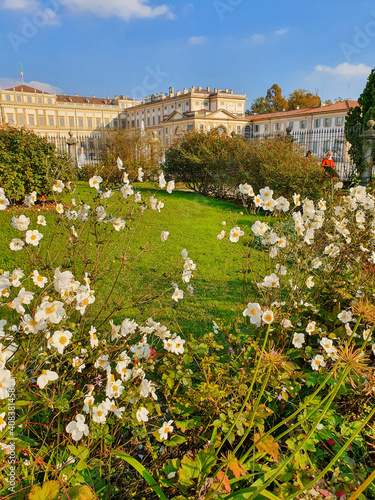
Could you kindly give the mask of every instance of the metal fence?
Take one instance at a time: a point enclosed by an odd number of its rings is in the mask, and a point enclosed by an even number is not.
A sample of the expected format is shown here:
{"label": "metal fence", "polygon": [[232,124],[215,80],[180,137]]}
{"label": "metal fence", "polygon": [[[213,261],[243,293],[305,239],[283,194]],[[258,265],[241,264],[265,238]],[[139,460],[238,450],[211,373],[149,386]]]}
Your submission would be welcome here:
{"label": "metal fence", "polygon": [[[289,135],[282,132],[267,133],[263,134],[255,133],[251,134],[249,140],[262,139],[266,137],[285,136],[291,137],[295,143],[300,144],[305,153],[310,150],[318,160],[322,160],[328,151],[332,151],[336,169],[343,180],[348,178],[356,168],[348,154],[349,144],[345,137],[345,131],[344,127],[336,127],[332,128],[323,128],[308,130],[291,130]],[[355,133],[361,134],[363,129],[357,129]]]}
{"label": "metal fence", "polygon": [[[99,135],[95,135],[91,136],[80,136],[76,137],[77,141],[76,151],[77,157],[77,162],[79,167],[83,167],[85,165],[96,165],[100,164],[103,152],[102,143],[102,137]],[[56,149],[69,155],[69,150],[67,142],[68,138],[59,136],[48,136],[47,140],[55,145]]]}

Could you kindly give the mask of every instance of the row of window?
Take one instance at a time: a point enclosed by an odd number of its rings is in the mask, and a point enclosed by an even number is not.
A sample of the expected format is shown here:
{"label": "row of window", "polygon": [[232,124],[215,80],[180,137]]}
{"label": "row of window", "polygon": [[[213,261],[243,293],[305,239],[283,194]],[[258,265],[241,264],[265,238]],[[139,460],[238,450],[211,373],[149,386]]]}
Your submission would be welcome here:
{"label": "row of window", "polygon": [[[52,98],[48,98],[36,97],[36,98],[29,96],[24,96],[18,95],[14,97],[16,98],[16,102],[25,102],[29,103],[36,102],[39,104],[43,104],[43,103],[47,104],[51,104],[53,103]],[[7,94],[5,96],[5,100],[9,103],[12,99],[11,100],[11,95]]]}
{"label": "row of window", "polygon": [[[46,121],[44,117],[39,117],[37,123],[34,115],[27,115],[27,124],[33,126],[37,125],[40,126],[55,126],[55,120],[53,116],[48,116]],[[117,120],[110,121],[109,119],[105,119],[103,124],[101,119],[97,118],[95,121],[95,127],[100,128],[103,126],[108,127],[112,126],[113,127],[118,128],[120,122]],[[63,117],[58,117],[58,123],[59,127],[63,127],[68,126],[71,128],[75,128],[75,118],[71,117],[67,120]],[[14,114],[7,114],[7,123],[10,125],[15,125]],[[17,123],[19,125],[25,125],[24,116],[18,114]],[[84,128],[84,118],[78,118],[77,123],[77,128]],[[93,118],[87,118],[87,128],[93,128]],[[125,120],[121,120],[121,127],[125,128],[126,124]]]}
{"label": "row of window", "polygon": [[[333,118],[315,119],[313,122],[313,128],[320,128],[321,126],[326,127],[330,127],[334,124],[336,126],[344,126],[344,117],[335,117],[333,122]],[[308,120],[301,120],[299,123],[299,129],[307,129],[308,124]],[[273,124],[273,131],[277,131],[281,130],[281,123],[277,122]],[[254,125],[254,132],[260,132],[261,125]],[[264,124],[264,131],[267,132],[269,131],[269,124]],[[294,122],[289,122],[286,127],[294,128]]]}

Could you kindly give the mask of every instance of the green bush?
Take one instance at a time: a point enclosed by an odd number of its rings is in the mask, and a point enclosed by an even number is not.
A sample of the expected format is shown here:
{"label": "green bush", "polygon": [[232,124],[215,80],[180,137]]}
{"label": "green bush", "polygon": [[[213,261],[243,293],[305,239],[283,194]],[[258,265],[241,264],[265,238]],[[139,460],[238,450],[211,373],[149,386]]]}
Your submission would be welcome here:
{"label": "green bush", "polygon": [[315,156],[305,157],[303,149],[298,143],[294,143],[282,136],[251,141],[242,164],[237,167],[236,177],[242,182],[248,182],[256,192],[265,186],[269,186],[279,196],[292,196],[295,192],[300,194],[302,198],[308,197],[312,199],[320,198],[329,185],[329,178]]}
{"label": "green bush", "polygon": [[0,184],[4,190],[7,197],[13,201],[19,201],[25,196],[34,191],[46,196],[50,194],[52,181],[58,178],[64,181],[72,180],[76,176],[68,156],[57,151],[54,145],[50,143],[44,138],[38,136],[33,132],[22,129],[16,129],[8,126],[0,130]]}
{"label": "green bush", "polygon": [[237,186],[243,183],[250,183],[255,191],[267,185],[276,192],[278,196],[291,196],[295,192],[299,192],[301,196],[316,199],[321,197],[325,189],[329,184],[329,179],[327,175],[313,156],[306,158],[301,147],[282,136],[257,140],[248,141],[238,135],[231,138],[214,130],[208,133],[193,132],[178,140],[166,151],[164,169],[165,173],[184,183],[195,191],[205,195],[220,196],[239,196]]}

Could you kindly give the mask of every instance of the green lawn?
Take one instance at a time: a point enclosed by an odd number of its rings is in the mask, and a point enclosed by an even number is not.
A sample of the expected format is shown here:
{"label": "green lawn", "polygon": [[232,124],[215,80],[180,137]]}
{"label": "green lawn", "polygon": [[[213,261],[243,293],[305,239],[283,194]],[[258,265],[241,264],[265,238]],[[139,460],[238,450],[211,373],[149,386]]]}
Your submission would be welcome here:
{"label": "green lawn", "polygon": [[[208,198],[191,192],[175,191],[171,194],[146,188],[142,185],[138,185],[144,199],[148,199],[152,194],[165,203],[165,207],[159,212],[147,209],[142,217],[136,239],[131,242],[131,252],[135,253],[149,241],[154,241],[152,250],[143,254],[133,267],[134,273],[141,277],[137,291],[126,292],[126,297],[121,304],[124,310],[113,315],[116,322],[127,316],[145,320],[151,313],[155,313],[155,319],[162,321],[175,319],[184,330],[188,329],[191,333],[202,333],[212,328],[212,319],[221,319],[232,325],[236,317],[242,317],[243,306],[250,297],[244,297],[243,288],[243,262],[241,246],[225,240],[219,242],[216,237],[224,227],[228,233],[233,225],[251,226],[256,217],[242,214],[242,208],[228,202]],[[37,229],[44,234],[45,241],[52,232],[58,216],[54,210],[47,213],[39,206],[40,211],[19,209],[0,212],[0,222],[2,230],[2,237],[0,241],[0,267],[11,272],[16,266],[29,271],[25,250],[18,252],[10,252],[9,243],[12,238],[20,237],[20,232],[10,226],[11,216],[23,214],[31,217],[30,229]],[[181,288],[186,290],[186,284],[182,284],[181,277],[183,262],[180,251],[185,247],[190,257],[197,265],[193,280],[194,294],[185,293],[185,299],[176,305],[170,300],[172,290],[168,291],[163,299],[157,302],[151,311],[150,305],[134,306],[134,302],[139,301],[143,293],[148,297],[147,290],[156,295],[170,287],[169,272],[177,270],[176,280]],[[83,183],[79,183],[74,197],[91,204],[93,190]],[[108,271],[108,279],[95,289],[101,289],[101,293],[108,293],[113,281],[117,265]],[[130,275],[119,281],[114,297],[120,297],[124,289],[134,283]],[[252,260],[255,269],[261,269],[264,254],[252,249]],[[66,243],[62,236],[57,236],[54,241],[56,246],[50,248],[50,253],[58,252]],[[39,214],[46,215],[47,227],[39,226],[35,223]],[[162,230],[169,231],[170,235],[166,243],[161,243],[160,234]],[[108,238],[118,236],[108,226]],[[226,227],[221,226],[222,221],[226,221]]]}

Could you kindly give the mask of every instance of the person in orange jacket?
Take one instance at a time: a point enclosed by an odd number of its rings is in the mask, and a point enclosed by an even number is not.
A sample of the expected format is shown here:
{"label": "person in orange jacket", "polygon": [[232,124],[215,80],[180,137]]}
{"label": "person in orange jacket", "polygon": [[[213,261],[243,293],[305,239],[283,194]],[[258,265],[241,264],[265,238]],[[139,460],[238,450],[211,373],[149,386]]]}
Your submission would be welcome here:
{"label": "person in orange jacket", "polygon": [[332,151],[328,151],[326,154],[326,155],[321,164],[322,168],[324,166],[330,166],[334,169],[335,169],[334,160],[333,161]]}

